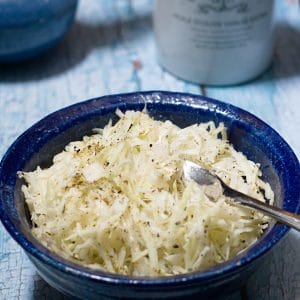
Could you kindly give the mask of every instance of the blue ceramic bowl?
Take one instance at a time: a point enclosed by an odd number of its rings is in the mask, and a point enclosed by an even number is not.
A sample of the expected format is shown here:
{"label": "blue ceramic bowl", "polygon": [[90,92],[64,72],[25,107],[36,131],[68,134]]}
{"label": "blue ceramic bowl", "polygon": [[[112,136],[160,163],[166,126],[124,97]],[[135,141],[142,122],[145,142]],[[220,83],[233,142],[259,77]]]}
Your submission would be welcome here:
{"label": "blue ceramic bowl", "polygon": [[15,62],[32,58],[44,52],[55,45],[61,38],[70,26],[73,20],[77,5],[78,0],[50,0],[46,1],[42,0],[0,0],[0,63],[8,63]]}
{"label": "blue ceramic bowl", "polygon": [[54,155],[63,150],[64,146],[71,141],[79,139],[84,135],[91,134],[93,128],[104,126],[110,118],[116,120],[115,111],[117,107],[123,110],[142,110],[146,102],[149,113],[157,119],[168,119],[182,127],[193,123],[211,120],[224,123],[229,129],[229,138],[236,148],[244,153],[251,159],[261,164],[265,180],[269,181],[275,193],[277,205],[295,213],[299,213],[299,187],[300,175],[299,162],[289,146],[273,129],[254,116],[234,106],[200,96],[166,92],[145,92],[103,97],[76,104],[53,113],[31,127],[14,142],[5,155],[0,165],[0,212],[2,221],[7,230],[26,252],[40,274],[50,285],[67,294],[85,299],[148,299],[159,298],[163,299],[192,298],[196,296],[211,297],[239,287],[250,275],[267,252],[284,236],[289,228],[278,223],[270,227],[261,239],[248,250],[229,261],[204,271],[163,278],[146,278],[125,276],[92,270],[67,261],[46,249],[31,235],[29,218],[20,188],[22,183],[15,175],[18,170],[32,171],[38,165],[44,167],[49,166]]}

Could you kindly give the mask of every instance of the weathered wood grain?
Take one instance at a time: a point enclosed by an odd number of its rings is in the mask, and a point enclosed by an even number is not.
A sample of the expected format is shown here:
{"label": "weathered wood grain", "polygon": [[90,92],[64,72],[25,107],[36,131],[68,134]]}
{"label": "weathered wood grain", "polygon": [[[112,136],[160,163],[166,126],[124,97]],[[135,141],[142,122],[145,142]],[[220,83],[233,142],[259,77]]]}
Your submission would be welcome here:
{"label": "weathered wood grain", "polygon": [[[60,45],[44,56],[17,66],[0,66],[0,157],[16,137],[35,122],[47,114],[59,108],[82,100],[107,94],[146,90],[166,90],[190,92],[198,94],[205,93],[211,97],[218,98],[249,110],[276,128],[291,145],[299,157],[300,153],[299,135],[300,111],[299,97],[300,85],[300,15],[297,1],[276,1],[279,7],[278,16],[280,23],[278,27],[279,38],[276,45],[274,65],[259,78],[243,85],[223,88],[211,87],[202,87],[179,80],[166,72],[156,63],[155,44],[151,24],[152,0],[87,0],[80,2],[76,20],[72,28]],[[247,286],[248,299],[300,299],[300,235],[293,230],[273,252],[261,271],[250,279]],[[47,285],[38,275],[24,253],[0,226],[0,299],[64,299],[64,296]],[[239,292],[227,298],[232,300],[241,298]]]}

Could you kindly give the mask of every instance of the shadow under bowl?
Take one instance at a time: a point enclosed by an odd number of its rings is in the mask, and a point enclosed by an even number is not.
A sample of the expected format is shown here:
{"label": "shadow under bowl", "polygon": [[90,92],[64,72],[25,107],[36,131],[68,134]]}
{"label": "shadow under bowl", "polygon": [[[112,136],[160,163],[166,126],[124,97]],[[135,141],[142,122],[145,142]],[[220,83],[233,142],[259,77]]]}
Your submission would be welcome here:
{"label": "shadow under bowl", "polygon": [[85,299],[150,299],[157,298],[166,299],[189,298],[193,299],[196,295],[204,297],[213,296],[238,288],[243,284],[267,253],[287,232],[288,227],[278,223],[270,227],[259,241],[235,258],[205,271],[167,277],[153,278],[126,276],[93,270],[78,265],[61,258],[44,247],[30,233],[30,221],[21,190],[22,181],[16,177],[17,170],[32,171],[38,166],[47,167],[51,165],[53,156],[62,151],[69,142],[80,139],[85,135],[91,135],[93,128],[102,127],[111,119],[116,122],[115,110],[142,110],[146,103],[149,114],[159,120],[170,120],[181,127],[212,120],[217,123],[223,122],[228,129],[228,138],[237,150],[241,151],[250,159],[261,164],[264,179],[270,183],[276,195],[275,201],[278,206],[295,213],[299,213],[299,191],[300,173],[299,162],[289,146],[272,128],[251,114],[234,106],[201,96],[168,92],[153,91],[146,92],[107,96],[90,100],[67,107],[51,114],[31,127],[14,142],[2,159],[0,166],[0,214],[2,222],[10,234],[26,252],[42,277],[52,286],[69,295]]}

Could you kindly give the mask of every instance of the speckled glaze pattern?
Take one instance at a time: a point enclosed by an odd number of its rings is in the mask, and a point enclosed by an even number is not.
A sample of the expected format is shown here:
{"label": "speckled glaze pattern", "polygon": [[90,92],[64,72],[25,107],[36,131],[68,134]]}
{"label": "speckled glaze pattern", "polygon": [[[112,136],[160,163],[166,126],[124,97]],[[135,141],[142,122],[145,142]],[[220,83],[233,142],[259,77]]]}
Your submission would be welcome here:
{"label": "speckled glaze pattern", "polygon": [[162,120],[168,119],[182,127],[195,123],[213,120],[217,123],[224,122],[229,131],[229,140],[238,150],[242,151],[251,159],[261,164],[265,181],[269,181],[275,191],[277,205],[295,213],[300,211],[299,197],[300,169],[298,160],[286,142],[269,126],[254,116],[234,106],[204,97],[187,94],[154,91],[101,97],[67,107],[48,116],[31,127],[16,140],[4,156],[0,165],[0,213],[2,222],[10,234],[24,249],[42,277],[51,285],[66,294],[84,299],[148,299],[159,298],[164,299],[193,298],[197,295],[205,297],[212,296],[240,287],[260,263],[267,253],[284,235],[289,230],[286,226],[277,223],[269,228],[262,238],[248,250],[227,262],[203,272],[160,278],[143,278],[123,276],[89,269],[69,262],[52,253],[37,242],[30,233],[30,224],[20,188],[22,183],[15,175],[18,170],[33,170],[38,165],[45,167],[50,165],[53,155],[61,151],[67,143],[92,133],[92,128],[104,126],[110,118],[116,120],[115,111],[117,107],[124,111],[130,109],[140,110],[147,106],[147,110],[154,118]]}
{"label": "speckled glaze pattern", "polygon": [[47,1],[39,0],[5,0],[0,2],[0,63],[8,63],[15,62],[32,58],[42,53],[55,45],[61,38],[70,26],[73,20],[77,5],[78,0],[51,0]]}

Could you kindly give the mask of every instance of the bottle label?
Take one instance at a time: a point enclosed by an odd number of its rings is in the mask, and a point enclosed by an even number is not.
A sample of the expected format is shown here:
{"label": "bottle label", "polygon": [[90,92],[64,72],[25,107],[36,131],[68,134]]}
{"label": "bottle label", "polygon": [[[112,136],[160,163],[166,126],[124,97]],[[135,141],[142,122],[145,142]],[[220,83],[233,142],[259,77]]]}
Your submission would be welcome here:
{"label": "bottle label", "polygon": [[176,26],[177,33],[182,35],[187,43],[192,47],[200,49],[215,50],[221,50],[247,47],[250,42],[263,40],[270,32],[270,27],[272,15],[273,0],[263,0],[259,1],[255,0],[250,1],[242,0],[181,0],[176,3],[172,13],[172,24]]}

